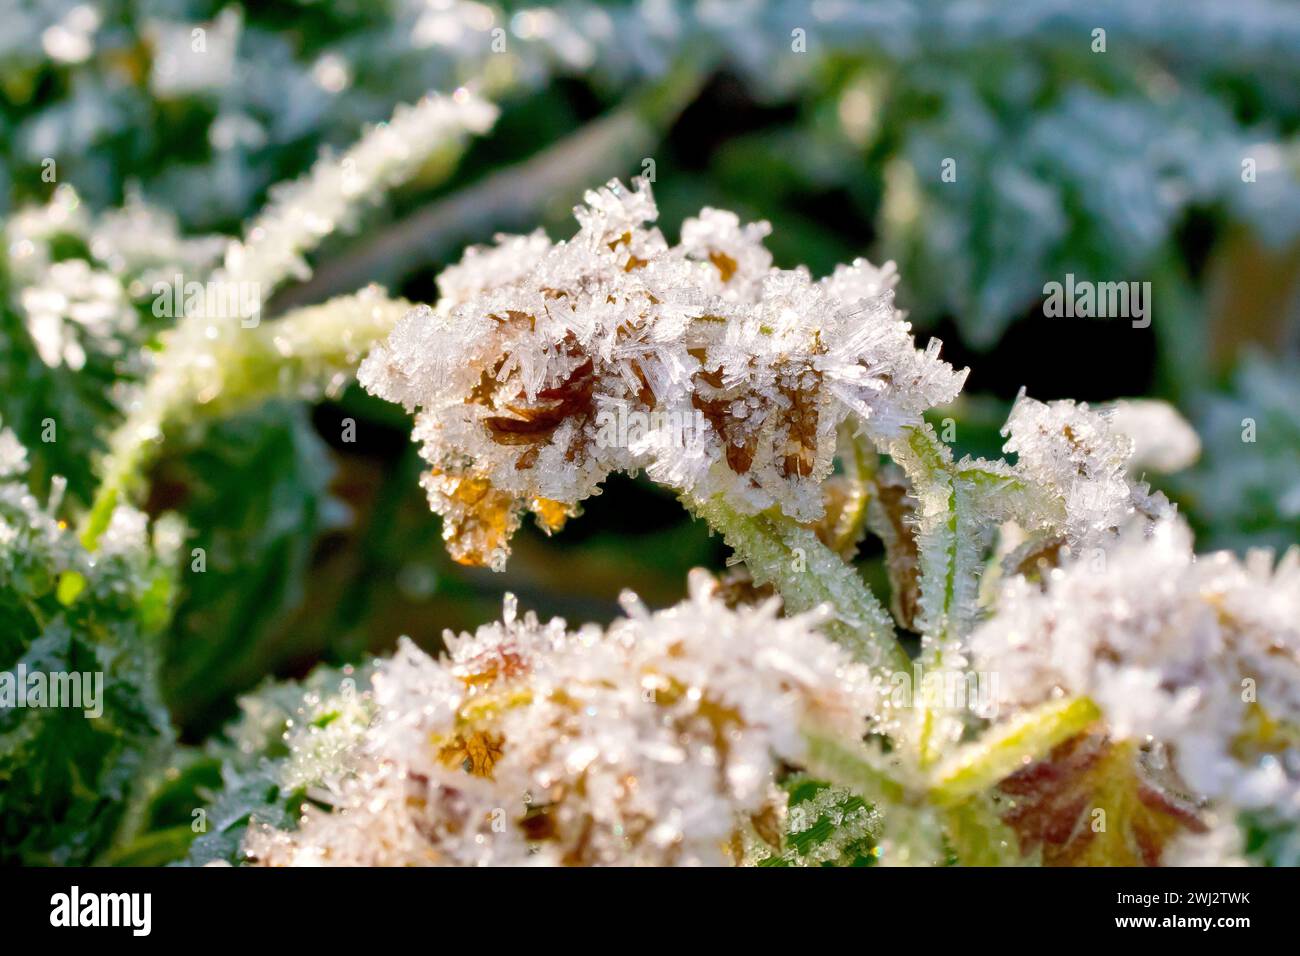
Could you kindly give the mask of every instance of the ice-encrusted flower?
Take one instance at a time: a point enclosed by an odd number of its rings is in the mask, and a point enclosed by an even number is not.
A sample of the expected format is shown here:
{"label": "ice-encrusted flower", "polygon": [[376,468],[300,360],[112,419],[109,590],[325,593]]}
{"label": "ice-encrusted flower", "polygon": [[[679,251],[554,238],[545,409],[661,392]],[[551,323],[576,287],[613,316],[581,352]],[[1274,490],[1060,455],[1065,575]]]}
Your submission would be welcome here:
{"label": "ice-encrusted flower", "polygon": [[246,854],[263,864],[715,864],[742,856],[747,839],[777,842],[783,802],[773,783],[781,761],[796,763],[804,756],[808,731],[852,743],[862,736],[874,694],[868,673],[815,630],[816,616],[779,617],[774,599],[756,607],[726,608],[707,574],[695,572],[688,601],[655,614],[629,598],[628,615],[604,631],[592,625],[571,632],[558,620],[543,624],[532,614],[517,616],[509,598],[502,621],[447,641],[449,655],[436,661],[407,641],[373,678],[373,721],[347,758],[348,773],[311,795],[327,809],[309,808],[295,831],[253,828],[245,841]]}
{"label": "ice-encrusted flower", "polygon": [[441,302],[413,310],[361,366],[360,379],[370,391],[418,412],[414,432],[430,469],[423,480],[454,558],[501,568],[523,513],[532,511],[546,530],[559,527],[611,472],[645,470],[654,479],[699,499],[722,494],[749,514],[776,506],[799,521],[821,514],[820,482],[831,472],[838,424],[852,416],[881,445],[926,411],[955,397],[965,377],[938,358],[939,342],[920,352],[892,299],[893,272],[859,261],[818,282],[804,269],[776,270],[762,244],[766,223],[743,225],[733,213],[709,209],[683,225],[681,244],[671,247],[653,223],[658,213],[646,181],[629,191],[616,182],[589,193],[575,213],[581,228],[571,240],[552,244],[541,234],[499,238],[495,247],[473,249],[440,279]]}
{"label": "ice-encrusted flower", "polygon": [[[1022,389],[1001,432],[1007,439],[1003,450],[1018,454],[1015,471],[1028,489],[1019,502],[1018,519],[1025,529],[1042,537],[1030,542],[1030,550],[1041,550],[1045,539],[1052,548],[1067,546],[1076,554],[1111,545],[1121,530],[1135,520],[1155,521],[1170,516],[1175,508],[1158,492],[1152,493],[1146,484],[1131,477],[1140,451],[1147,456],[1153,455],[1152,419],[1160,419],[1172,426],[1188,427],[1171,407],[1151,401],[1137,411],[1123,404],[1092,408],[1086,403],[1063,400],[1044,403],[1027,397]],[[1178,468],[1191,455],[1180,433],[1178,447],[1164,453],[1165,464]]]}
{"label": "ice-encrusted flower", "polygon": [[996,614],[971,636],[976,667],[998,672],[1005,703],[1029,706],[1062,693],[1089,697],[1100,707],[1113,736],[1141,742],[1150,738],[1167,745],[1179,776],[1199,794],[1240,807],[1267,807],[1293,817],[1300,814],[1300,550],[1293,549],[1275,564],[1272,553],[1257,550],[1242,561],[1227,552],[1193,556],[1190,532],[1177,520],[1165,519],[1148,536],[1133,528],[1111,550],[1082,557],[1050,573],[1045,590],[1021,578],[1010,578],[999,597]]}

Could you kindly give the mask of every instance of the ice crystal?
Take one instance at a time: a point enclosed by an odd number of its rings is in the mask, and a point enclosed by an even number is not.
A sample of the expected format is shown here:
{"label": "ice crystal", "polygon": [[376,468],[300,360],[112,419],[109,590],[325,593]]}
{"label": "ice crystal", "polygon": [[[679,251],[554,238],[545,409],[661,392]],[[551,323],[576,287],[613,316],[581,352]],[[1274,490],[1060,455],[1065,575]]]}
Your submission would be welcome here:
{"label": "ice crystal", "polygon": [[[448,657],[435,661],[407,640],[374,677],[374,720],[349,756],[350,775],[312,794],[326,809],[309,808],[294,831],[250,830],[244,850],[263,864],[712,864],[743,859],[747,838],[774,840],[769,823],[780,818],[783,801],[773,782],[780,761],[798,762],[808,730],[853,743],[863,734],[873,695],[867,673],[815,630],[816,616],[779,617],[775,600],[731,611],[714,594],[714,582],[701,572],[691,580],[691,597],[679,606],[653,614],[629,597],[626,616],[603,632],[593,625],[571,632],[558,620],[541,624],[532,613],[519,617],[508,597],[502,621],[447,641]],[[859,835],[868,832],[866,811],[850,812]]]}
{"label": "ice crystal", "polygon": [[1293,732],[1300,716],[1300,550],[1293,549],[1275,564],[1270,552],[1252,552],[1244,562],[1225,552],[1193,557],[1188,529],[1172,518],[1159,522],[1148,537],[1132,528],[1112,550],[1081,558],[1049,575],[1046,591],[1020,577],[1006,582],[995,615],[971,636],[977,667],[997,671],[1007,703],[1029,705],[1062,693],[1090,697],[1103,711],[1112,735],[1168,743],[1176,771],[1196,793],[1242,807],[1269,807],[1293,817],[1300,813],[1300,745]]}
{"label": "ice crystal", "polygon": [[[1187,456],[1187,440],[1176,431],[1172,450],[1156,450],[1150,424],[1154,411],[1125,405],[1097,409],[1067,400],[1043,403],[1027,397],[1022,390],[1002,431],[1007,440],[1003,450],[1018,453],[1016,471],[1029,485],[1028,510],[1022,517],[1027,530],[1059,534],[1077,552],[1102,546],[1113,540],[1115,533],[1137,515],[1158,518],[1173,511],[1163,496],[1130,479],[1140,438],[1146,458],[1163,454],[1171,465],[1180,465]],[[1160,417],[1187,427],[1172,409],[1162,407]]]}
{"label": "ice crystal", "polygon": [[893,268],[878,269],[861,260],[818,282],[805,269],[777,270],[761,243],[767,223],[742,225],[734,214],[708,208],[682,226],[682,243],[672,247],[652,224],[658,215],[648,183],[639,179],[630,192],[616,181],[588,193],[575,213],[581,228],[571,240],[551,244],[541,234],[499,238],[495,247],[473,249],[441,279],[441,302],[413,310],[363,365],[359,377],[368,390],[417,411],[414,433],[431,468],[423,479],[454,558],[501,568],[523,513],[531,510],[548,531],[560,526],[611,472],[645,469],[651,478],[701,499],[720,494],[749,514],[775,506],[803,521],[822,514],[821,482],[831,473],[838,424],[852,417],[880,445],[959,392],[964,376],[939,359],[937,340],[920,352],[892,300]]}
{"label": "ice crystal", "polygon": [[497,116],[497,108],[462,89],[451,96],[429,95],[413,106],[399,106],[390,121],[374,127],[340,158],[327,157],[317,162],[308,175],[278,188],[268,209],[253,224],[242,243],[233,243],[226,252],[224,272],[232,279],[259,284],[265,294],[287,277],[305,278],[311,273],[301,255],[317,245],[322,237],[345,225],[347,217],[354,214],[358,198],[374,196],[408,178],[439,148],[447,148],[471,133],[482,133],[492,126]]}
{"label": "ice crystal", "polygon": [[[873,854],[872,843],[880,835],[881,816],[847,788],[827,786],[800,775],[783,784],[791,793],[791,802],[787,819],[788,847],[778,858],[785,865],[797,866],[850,865]],[[773,866],[772,859],[759,856],[759,862]],[[765,846],[756,846],[757,854],[763,854]]]}

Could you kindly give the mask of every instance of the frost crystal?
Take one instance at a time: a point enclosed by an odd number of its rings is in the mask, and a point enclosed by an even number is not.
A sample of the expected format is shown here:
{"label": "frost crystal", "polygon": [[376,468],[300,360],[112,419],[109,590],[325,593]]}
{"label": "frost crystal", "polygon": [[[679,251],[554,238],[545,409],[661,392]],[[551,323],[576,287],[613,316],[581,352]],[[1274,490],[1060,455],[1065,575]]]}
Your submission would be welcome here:
{"label": "frost crystal", "polygon": [[[1146,457],[1163,455],[1177,466],[1185,456],[1182,447],[1163,453],[1154,449],[1152,435],[1131,407],[1092,409],[1086,404],[1066,400],[1044,403],[1028,398],[1022,390],[1001,433],[1008,438],[1003,450],[1018,453],[1017,472],[1031,488],[1023,521],[1027,530],[1060,534],[1075,552],[1105,545],[1137,514],[1153,519],[1167,516],[1174,509],[1161,495],[1129,480],[1138,443],[1127,431],[1137,432]],[[1187,427],[1171,408],[1167,415],[1183,427]]]}
{"label": "frost crystal", "polygon": [[713,581],[697,571],[688,602],[652,615],[634,599],[625,601],[629,615],[604,632],[593,626],[570,632],[559,619],[543,625],[531,614],[518,618],[508,597],[503,620],[458,638],[448,635],[449,658],[435,661],[407,641],[373,678],[375,718],[350,755],[351,774],[311,795],[328,810],[309,808],[296,831],[250,830],[244,851],[262,864],[712,864],[740,860],[754,834],[769,840],[783,803],[773,784],[778,762],[802,759],[806,730],[854,743],[861,737],[872,699],[868,675],[815,630],[815,616],[778,617],[776,601],[730,611],[714,594]]}
{"label": "frost crystal", "polygon": [[321,158],[306,177],[277,187],[267,211],[254,223],[243,242],[230,244],[225,260],[225,273],[232,279],[259,284],[265,294],[287,277],[306,278],[311,272],[302,256],[353,216],[358,198],[377,195],[410,177],[437,149],[450,147],[471,132],[482,133],[492,126],[498,113],[495,106],[462,90],[451,96],[429,95],[412,107],[399,106],[390,121],[373,127],[342,158]]}
{"label": "frost crystal", "polygon": [[1061,692],[1089,697],[1102,709],[1115,736],[1166,742],[1180,777],[1199,794],[1244,807],[1271,807],[1293,818],[1300,814],[1300,748],[1292,730],[1300,719],[1300,549],[1293,549],[1275,565],[1269,552],[1253,552],[1243,563],[1227,552],[1193,557],[1189,531],[1173,519],[1160,522],[1148,538],[1131,530],[1113,550],[1051,572],[1046,591],[1020,577],[1007,581],[994,616],[971,636],[976,667],[998,672],[1006,702],[1029,706]]}
{"label": "frost crystal", "polygon": [[958,393],[965,376],[938,359],[939,342],[920,352],[892,300],[893,270],[858,261],[819,283],[804,269],[778,270],[761,243],[767,223],[742,225],[734,214],[709,208],[682,226],[682,244],[672,247],[652,224],[658,215],[648,184],[640,179],[629,192],[616,181],[587,195],[575,213],[581,228],[571,240],[552,244],[541,234],[499,238],[495,247],[473,249],[441,278],[439,305],[414,309],[363,365],[359,377],[369,391],[418,411],[414,433],[431,468],[423,480],[454,558],[503,568],[510,538],[527,510],[548,530],[556,529],[611,472],[646,469],[651,478],[701,499],[721,493],[747,514],[777,506],[796,519],[813,520],[823,511],[819,486],[831,471],[838,423],[853,416],[880,446]]}

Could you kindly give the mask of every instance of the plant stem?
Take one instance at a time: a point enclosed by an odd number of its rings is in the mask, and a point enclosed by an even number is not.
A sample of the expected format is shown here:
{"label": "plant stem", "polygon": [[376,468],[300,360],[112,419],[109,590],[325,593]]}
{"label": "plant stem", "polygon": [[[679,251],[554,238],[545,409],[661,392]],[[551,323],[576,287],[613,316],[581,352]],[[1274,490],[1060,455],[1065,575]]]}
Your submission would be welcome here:
{"label": "plant stem", "polygon": [[116,506],[136,490],[168,431],[191,416],[206,418],[229,415],[279,396],[313,398],[323,394],[337,394],[352,378],[359,361],[375,343],[383,339],[410,306],[406,301],[390,299],[376,286],[345,296],[246,329],[237,323],[211,324],[216,335],[196,346],[191,335],[169,346],[158,358],[158,366],[129,411],[127,419],[111,437],[101,471],[101,482],[81,528],[82,544],[93,550],[107,527]]}
{"label": "plant stem", "polygon": [[859,576],[858,572],[823,544],[814,532],[779,513],[748,515],[739,513],[719,496],[702,502],[684,500],[688,508],[705,520],[745,562],[757,584],[773,584],[781,594],[787,609],[797,614],[826,604],[832,608],[834,617],[823,626],[827,634],[854,654],[855,658],[870,666],[879,679],[886,680],[894,673],[910,671],[911,663],[895,636],[892,619]]}
{"label": "plant stem", "polygon": [[709,61],[699,56],[684,56],[664,78],[637,95],[628,105],[589,124],[524,161],[501,170],[390,225],[317,270],[310,280],[282,294],[271,304],[276,308],[308,304],[352,289],[369,280],[393,284],[403,276],[441,260],[464,244],[488,239],[494,230],[530,228],[547,210],[568,209],[591,184],[623,173],[629,164],[639,167],[680,112],[694,99],[711,69]]}
{"label": "plant stem", "polygon": [[935,770],[930,796],[938,803],[952,805],[988,790],[1024,766],[1043,757],[1059,744],[1080,733],[1100,718],[1100,711],[1089,698],[1077,697],[1044,704],[988,731],[981,739],[956,751]]}

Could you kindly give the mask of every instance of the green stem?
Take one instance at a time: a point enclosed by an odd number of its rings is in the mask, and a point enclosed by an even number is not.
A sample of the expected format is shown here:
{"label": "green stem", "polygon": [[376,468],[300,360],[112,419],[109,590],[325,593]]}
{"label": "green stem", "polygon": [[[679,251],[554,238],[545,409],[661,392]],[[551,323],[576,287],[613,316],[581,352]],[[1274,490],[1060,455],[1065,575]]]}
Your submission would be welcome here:
{"label": "green stem", "polygon": [[[970,460],[954,463],[951,451],[940,440],[930,424],[910,428],[890,448],[891,456],[906,470],[918,502],[917,545],[921,569],[920,586],[921,628],[924,634],[921,659],[924,669],[935,672],[949,666],[955,655],[959,661],[962,644],[975,619],[984,548],[997,520],[1012,511],[1015,497],[1023,493],[1023,484],[1004,464]],[[964,731],[963,717],[918,705],[916,738],[922,765],[933,763]]]}
{"label": "green stem", "polygon": [[1100,711],[1090,699],[1081,697],[1049,702],[991,729],[980,739],[955,752],[935,769],[930,792],[932,799],[941,804],[954,805],[988,790],[1027,764],[1045,756],[1056,746],[1080,733],[1100,718]]}
{"label": "green stem", "polygon": [[781,594],[787,609],[795,614],[828,604],[834,616],[824,626],[825,633],[848,649],[884,681],[897,672],[910,673],[910,660],[897,640],[890,615],[870,591],[856,570],[823,544],[814,532],[779,513],[748,515],[739,513],[719,496],[702,502],[685,501],[688,508],[706,521],[744,561],[757,584],[773,584]]}
{"label": "green stem", "polygon": [[[93,551],[118,505],[143,485],[144,473],[160,450],[164,437],[178,424],[191,417],[212,418],[234,414],[274,397],[316,398],[323,394],[336,395],[352,378],[359,363],[373,345],[384,338],[411,304],[388,298],[375,286],[354,295],[344,296],[247,328],[234,324],[212,324],[217,336],[196,345],[191,336],[170,345],[158,358],[158,366],[124,422],[109,440],[109,451],[101,468],[101,483],[80,531],[83,544]],[[189,328],[176,330],[183,337]]]}
{"label": "green stem", "polygon": [[804,736],[807,746],[805,766],[808,773],[835,785],[847,788],[885,813],[889,806],[909,802],[910,796],[908,788],[885,769],[879,766],[862,747],[850,748],[840,739],[820,735],[815,731],[805,731]]}

